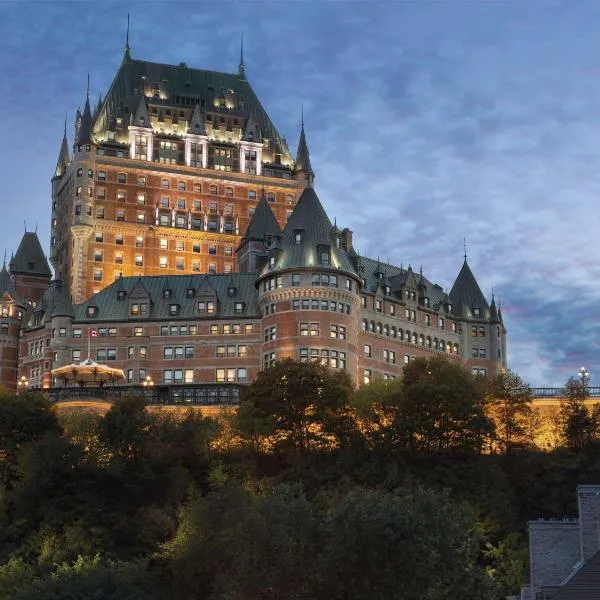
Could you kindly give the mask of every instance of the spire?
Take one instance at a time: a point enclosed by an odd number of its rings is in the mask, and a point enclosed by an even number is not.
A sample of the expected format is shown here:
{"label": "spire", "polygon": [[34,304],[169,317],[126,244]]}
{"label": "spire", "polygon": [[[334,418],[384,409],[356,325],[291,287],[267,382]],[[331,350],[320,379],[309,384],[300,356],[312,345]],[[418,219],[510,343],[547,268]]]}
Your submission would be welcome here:
{"label": "spire", "polygon": [[75,141],[75,146],[78,146],[92,143],[92,121],[93,121],[91,112],[89,96],[89,75],[88,73],[86,96],[86,100],[83,113],[81,116],[81,123],[79,127]]}
{"label": "spire", "polygon": [[466,237],[463,238],[464,252],[464,258],[465,264],[467,261],[467,250]]}
{"label": "spire", "polygon": [[243,53],[244,37],[242,32],[241,38],[240,53],[239,74],[240,79],[246,80],[245,67]]}
{"label": "spire", "polygon": [[492,298],[490,306],[490,319],[493,321],[499,321],[499,315],[496,306],[494,294],[492,292]]}
{"label": "spire", "polygon": [[124,53],[123,62],[127,62],[131,61],[131,56],[129,42],[129,34],[130,24],[129,22],[130,16],[128,12],[127,17],[126,43],[124,49]]}
{"label": "spire", "polygon": [[262,142],[262,132],[257,120],[256,113],[253,111],[248,118],[245,126],[242,138],[243,141],[248,141],[260,143]]}
{"label": "spire", "polygon": [[16,253],[9,263],[10,270],[12,274],[17,273],[36,276],[51,277],[51,272],[38,237],[36,233],[26,231],[20,243]]}
{"label": "spire", "polygon": [[70,162],[70,157],[68,145],[66,127],[67,121],[66,112],[65,117],[64,130],[62,142],[57,163],[55,170],[54,177],[62,177],[64,174]]}
{"label": "spire", "polygon": [[145,96],[142,94],[140,97],[139,103],[133,118],[133,124],[137,126],[151,128],[147,107],[145,100]]}
{"label": "spire", "polygon": [[298,175],[302,175],[302,178],[306,179],[309,187],[313,187],[314,181],[314,173],[312,169],[308,147],[305,134],[303,112],[303,108],[302,106],[301,123],[301,131],[295,165],[295,173]]}

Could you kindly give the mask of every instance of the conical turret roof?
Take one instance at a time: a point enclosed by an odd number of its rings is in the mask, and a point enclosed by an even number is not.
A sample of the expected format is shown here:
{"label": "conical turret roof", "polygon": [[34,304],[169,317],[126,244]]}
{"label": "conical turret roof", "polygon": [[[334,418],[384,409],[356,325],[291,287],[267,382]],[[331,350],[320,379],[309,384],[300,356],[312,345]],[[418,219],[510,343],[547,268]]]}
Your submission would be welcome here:
{"label": "conical turret roof", "polygon": [[66,126],[63,137],[63,138],[55,171],[54,176],[57,177],[62,177],[66,171],[67,168],[70,162],[70,155],[69,151],[67,138],[66,133]]}
{"label": "conical turret roof", "polygon": [[482,316],[489,310],[489,306],[470,268],[466,259],[450,292],[450,296],[453,306],[461,314],[465,316],[471,316],[472,308],[479,308],[482,312]]}
{"label": "conical turret roof", "polygon": [[295,173],[302,172],[307,174],[311,180],[314,178],[314,172],[311,165],[310,159],[310,155],[308,147],[303,122],[302,124],[301,131],[295,165]]}
{"label": "conical turret roof", "polygon": [[[343,248],[338,248],[331,240],[330,234],[332,225],[314,189],[307,186],[298,201],[294,210],[289,218],[282,235],[282,240],[274,266],[267,266],[268,271],[295,268],[315,268],[346,272],[357,276],[356,272],[349,258]],[[319,253],[320,247],[329,249],[329,264],[321,262]]]}
{"label": "conical turret roof", "polygon": [[252,240],[263,241],[266,236],[281,236],[281,230],[273,212],[265,196],[263,195],[257,205],[254,213],[246,231],[243,239],[248,241]]}
{"label": "conical turret roof", "polygon": [[137,126],[146,127],[150,127],[150,121],[149,117],[146,103],[144,95],[141,95],[139,101],[133,120],[133,125]]}
{"label": "conical turret roof", "polygon": [[56,280],[52,282],[50,287],[53,291],[52,305],[50,312],[50,317],[74,317],[73,305],[72,304],[67,286],[60,280]]}
{"label": "conical turret roof", "polygon": [[2,296],[6,293],[10,296],[17,305],[24,307],[26,305],[24,301],[17,292],[15,288],[12,280],[8,272],[5,264],[4,263],[0,272],[0,296]]}
{"label": "conical turret roof", "polygon": [[26,231],[20,243],[16,253],[11,260],[9,265],[11,274],[21,274],[38,276],[51,277],[51,273],[49,265],[40,243],[39,239],[36,233]]}
{"label": "conical turret roof", "polygon": [[81,117],[81,122],[75,142],[76,146],[88,144],[92,144],[92,134],[93,120],[90,106],[89,95],[88,93],[83,113]]}

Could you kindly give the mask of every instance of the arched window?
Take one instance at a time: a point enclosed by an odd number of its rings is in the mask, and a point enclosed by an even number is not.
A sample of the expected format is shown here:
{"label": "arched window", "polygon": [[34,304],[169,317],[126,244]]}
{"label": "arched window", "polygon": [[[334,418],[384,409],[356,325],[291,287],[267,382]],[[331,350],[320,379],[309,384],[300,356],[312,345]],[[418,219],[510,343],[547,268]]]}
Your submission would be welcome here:
{"label": "arched window", "polygon": [[453,350],[454,354],[458,354],[459,352],[459,348],[458,344],[454,344]]}
{"label": "arched window", "polygon": [[431,348],[432,346],[432,340],[430,336],[427,336],[426,340],[426,344],[427,348]]}
{"label": "arched window", "polygon": [[425,344],[425,339],[423,334],[420,334],[419,337],[419,344],[422,346],[426,345]]}
{"label": "arched window", "polygon": [[368,321],[365,319],[363,319],[362,322],[362,327],[363,331],[367,331],[368,329]]}
{"label": "arched window", "polygon": [[381,323],[377,323],[377,326],[376,333],[381,334],[382,332],[382,325]]}
{"label": "arched window", "polygon": [[408,343],[410,343],[411,339],[411,335],[409,330],[406,330],[404,333],[404,341]]}
{"label": "arched window", "polygon": [[375,325],[373,321],[370,321],[369,326],[369,330],[370,332],[374,332],[375,330]]}
{"label": "arched window", "polygon": [[449,342],[447,342],[446,345],[446,351],[447,353],[451,353],[452,351],[452,344]]}
{"label": "arched window", "polygon": [[411,340],[412,344],[416,345],[417,343],[417,333],[415,332],[413,332],[411,338]]}
{"label": "arched window", "polygon": [[383,333],[385,336],[389,336],[390,335],[389,331],[389,327],[386,323],[383,328]]}
{"label": "arched window", "polygon": [[391,329],[391,337],[395,338],[397,337],[397,333],[396,328],[392,326]]}

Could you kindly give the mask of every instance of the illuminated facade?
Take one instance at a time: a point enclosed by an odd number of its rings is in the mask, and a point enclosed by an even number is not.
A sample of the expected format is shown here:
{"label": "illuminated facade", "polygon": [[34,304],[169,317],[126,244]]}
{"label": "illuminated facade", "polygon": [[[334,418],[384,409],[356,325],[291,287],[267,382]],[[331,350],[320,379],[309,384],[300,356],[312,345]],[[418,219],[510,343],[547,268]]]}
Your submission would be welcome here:
{"label": "illuminated facade", "polygon": [[[66,128],[52,184],[52,225],[50,258],[57,278],[48,285],[50,272],[41,284],[38,301],[22,307],[17,376],[34,388],[62,385],[51,378],[50,369],[86,359],[88,343],[92,360],[113,362],[124,370],[128,384],[138,385],[148,378],[163,388],[199,386],[248,383],[264,368],[285,357],[346,369],[359,385],[376,377],[397,378],[405,364],[417,356],[443,355],[460,362],[475,374],[493,375],[506,364],[506,332],[493,298],[488,304],[465,260],[450,294],[418,272],[358,256],[353,247],[352,231],[332,225],[317,195],[304,126],[295,160],[250,87],[242,60],[237,74],[225,74],[134,60],[127,44],[123,61],[107,95],[92,112],[88,95],[83,112],[77,115],[73,155],[69,150]],[[14,277],[11,268],[0,281],[7,290]]]}

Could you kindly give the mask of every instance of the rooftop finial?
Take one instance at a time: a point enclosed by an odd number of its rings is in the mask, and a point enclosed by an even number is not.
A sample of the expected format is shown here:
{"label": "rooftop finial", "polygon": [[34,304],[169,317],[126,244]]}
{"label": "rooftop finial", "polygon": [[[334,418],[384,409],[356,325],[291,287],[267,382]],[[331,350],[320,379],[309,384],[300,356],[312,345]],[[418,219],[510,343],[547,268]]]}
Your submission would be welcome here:
{"label": "rooftop finial", "polygon": [[127,17],[126,42],[125,44],[124,51],[124,61],[129,61],[131,58],[129,42],[130,20],[130,16],[128,12]]}
{"label": "rooftop finial", "polygon": [[466,237],[463,238],[464,252],[464,257],[465,263],[467,260],[467,248]]}
{"label": "rooftop finial", "polygon": [[24,229],[25,233],[27,233],[26,222],[24,219]]}
{"label": "rooftop finial", "polygon": [[4,252],[3,265],[3,269],[6,268],[6,256],[7,252],[5,247]]}
{"label": "rooftop finial", "polygon": [[244,44],[244,38],[243,31],[241,35],[240,54],[239,75],[240,78],[245,79],[245,67],[243,54]]}
{"label": "rooftop finial", "polygon": [[301,130],[304,130],[304,119],[303,106],[303,102],[301,105]]}
{"label": "rooftop finial", "polygon": [[67,111],[65,110],[64,128],[64,136],[66,139],[67,131]]}
{"label": "rooftop finial", "polygon": [[90,80],[90,76],[88,71],[87,79],[87,83],[86,98],[89,102],[89,98]]}

